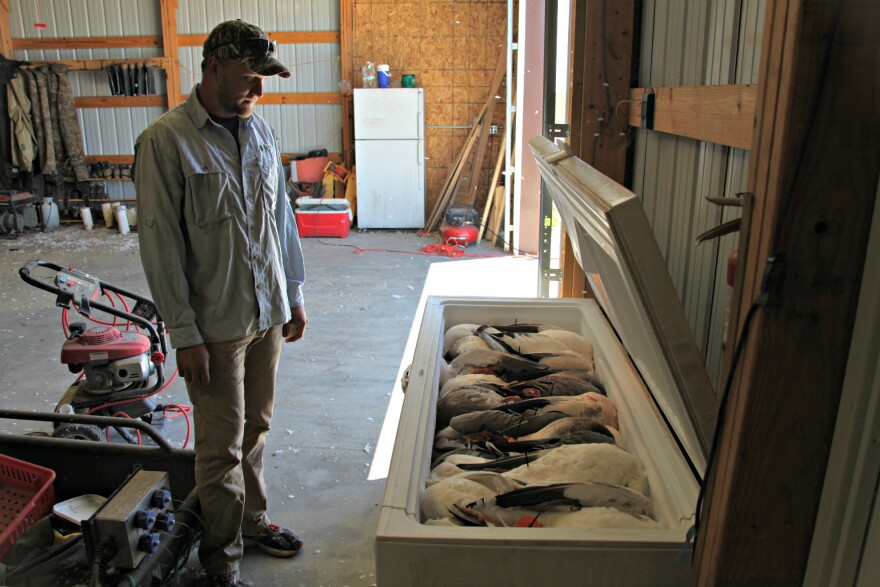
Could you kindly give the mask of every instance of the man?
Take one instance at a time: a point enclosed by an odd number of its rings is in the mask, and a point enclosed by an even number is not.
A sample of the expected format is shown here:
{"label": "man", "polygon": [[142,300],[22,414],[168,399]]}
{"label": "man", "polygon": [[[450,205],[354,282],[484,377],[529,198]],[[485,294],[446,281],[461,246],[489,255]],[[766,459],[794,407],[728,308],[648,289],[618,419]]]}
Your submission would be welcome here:
{"label": "man", "polygon": [[237,572],[244,546],[255,545],[276,556],[294,556],[303,542],[291,531],[270,523],[266,513],[267,499],[263,473],[263,450],[273,408],[275,379],[282,339],[291,342],[301,339],[307,324],[301,289],[304,279],[303,259],[293,213],[285,192],[277,142],[272,129],[254,110],[266,76],[289,77],[290,71],[274,57],[275,46],[259,28],[239,20],[220,23],[208,36],[203,47],[202,78],[186,102],[156,120],[137,138],[133,176],[137,192],[141,259],[154,300],[169,329],[179,374],[185,379],[195,416],[196,481],[205,529],[198,553],[211,585],[238,585]]}

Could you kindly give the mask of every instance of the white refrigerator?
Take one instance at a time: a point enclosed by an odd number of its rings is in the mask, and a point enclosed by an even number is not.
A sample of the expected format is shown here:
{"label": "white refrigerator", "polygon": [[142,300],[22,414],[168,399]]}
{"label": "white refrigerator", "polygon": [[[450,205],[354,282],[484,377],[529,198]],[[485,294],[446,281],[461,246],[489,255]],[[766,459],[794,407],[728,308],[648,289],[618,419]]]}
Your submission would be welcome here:
{"label": "white refrigerator", "polygon": [[354,89],[354,120],[357,199],[357,224],[359,228],[423,228],[425,221],[424,91],[420,88],[390,88],[386,89]]}

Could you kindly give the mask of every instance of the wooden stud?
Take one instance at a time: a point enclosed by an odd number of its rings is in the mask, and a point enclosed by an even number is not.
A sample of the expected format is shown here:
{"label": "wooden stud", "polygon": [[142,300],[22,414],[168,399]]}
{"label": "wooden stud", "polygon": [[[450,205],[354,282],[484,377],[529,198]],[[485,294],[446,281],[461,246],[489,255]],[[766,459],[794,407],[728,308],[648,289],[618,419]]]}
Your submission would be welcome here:
{"label": "wooden stud", "polygon": [[[107,36],[105,37],[64,37],[42,38],[16,38],[12,40],[13,48],[17,50],[46,50],[61,49],[66,50],[144,48],[162,48],[162,36]],[[162,0],[163,4],[167,1],[177,1],[175,0]]]}
{"label": "wooden stud", "polygon": [[12,58],[14,48],[11,33],[11,25],[9,17],[10,8],[8,0],[0,0],[0,51],[6,58]]}
{"label": "wooden stud", "polygon": [[502,234],[505,211],[507,204],[505,200],[505,186],[495,186],[493,194],[492,203],[493,208],[490,223],[492,235],[488,240],[493,243],[494,247],[498,245],[498,239],[502,238]]}
{"label": "wooden stud", "polygon": [[497,184],[505,158],[505,151],[504,147],[506,139],[506,128],[501,137],[499,152],[492,178],[490,182],[484,208],[478,233],[477,242],[481,241],[483,237],[490,209],[494,206],[500,205],[500,201],[496,204],[494,200]]}
{"label": "wooden stud", "polygon": [[125,165],[133,163],[134,155],[86,155],[85,160],[87,164],[92,164],[100,162],[106,162],[112,165]]}
{"label": "wooden stud", "polygon": [[132,64],[139,65],[144,64],[150,68],[167,68],[170,62],[165,58],[131,58],[129,59],[107,59],[85,60],[73,60],[29,61],[30,65],[24,67],[31,68],[35,68],[45,65],[58,64],[66,66],[69,71],[98,71],[106,69],[109,65],[124,64]]}
{"label": "wooden stud", "polygon": [[621,0],[613,3],[597,0],[575,0],[573,20],[577,25],[574,31],[571,116],[571,146],[577,156],[616,182],[623,184],[625,180],[627,137],[620,134],[628,132],[628,125],[615,114],[616,105],[629,98],[633,48],[633,29],[635,21],[635,0]]}
{"label": "wooden stud", "polygon": [[653,119],[653,130],[747,150],[751,148],[755,109],[756,85],[735,85],[663,87],[659,88],[634,88],[630,90],[629,126],[641,127],[642,96],[649,90],[654,93],[655,99]]}
{"label": "wooden stud", "polygon": [[161,10],[163,53],[168,62],[166,70],[167,106],[169,110],[173,108],[185,100],[181,97],[181,85],[179,60],[178,28],[176,19],[178,4],[178,0],[160,0]]}
{"label": "wooden stud", "polygon": [[340,29],[339,33],[341,62],[341,75],[343,88],[347,87],[348,91],[341,89],[343,144],[343,153],[345,165],[351,169],[354,163],[353,152],[353,95],[354,81],[352,77],[353,65],[353,27],[352,23],[353,13],[353,0],[340,0]]}
{"label": "wooden stud", "polygon": [[[290,32],[268,32],[266,33],[270,40],[276,41],[279,45],[296,44],[335,44],[340,42],[340,31],[334,31],[312,31]],[[178,47],[201,47],[208,36],[205,32],[197,34],[186,34],[178,35]]]}
{"label": "wooden stud", "polygon": [[[574,0],[572,7],[571,30],[572,44],[572,61],[569,108],[570,134],[569,143],[577,156],[619,184],[625,183],[627,151],[626,144],[627,137],[619,134],[628,132],[628,125],[618,122],[615,110],[620,102],[629,98],[632,63],[635,15],[635,0],[622,0],[612,3],[596,0]],[[561,296],[582,298],[589,289],[584,273],[577,264],[569,238],[565,235],[563,243]]]}
{"label": "wooden stud", "polygon": [[[165,96],[151,95],[146,96],[115,96],[81,97],[75,99],[75,103],[78,108],[118,108],[141,107],[152,107],[165,105]],[[340,94],[333,92],[304,92],[300,93],[278,93],[264,94],[258,104],[267,105],[290,104],[338,104],[342,101]],[[179,95],[179,103],[186,100],[186,95]]]}
{"label": "wooden stud", "polygon": [[[107,162],[113,165],[124,165],[133,163],[133,155],[85,155],[86,164],[91,164],[99,162]],[[281,153],[282,164],[287,165],[295,157],[301,155],[305,155],[305,153]],[[342,153],[328,153],[328,158],[335,163],[341,162]]]}
{"label": "wooden stud", "polygon": [[276,93],[264,94],[257,103],[266,105],[271,104],[338,104],[342,103],[341,93],[337,92],[291,92],[287,93]]}
{"label": "wooden stud", "polygon": [[485,156],[485,151],[488,140],[496,102],[496,98],[506,73],[506,50],[503,46],[500,52],[492,85],[483,109],[484,113],[481,123],[481,130],[476,152],[471,169],[471,175],[468,190],[463,200],[464,203],[470,204],[475,201],[476,191],[479,181],[480,174]]}
{"label": "wooden stud", "polygon": [[143,95],[139,96],[107,96],[85,97],[78,97],[73,100],[77,108],[121,108],[144,107],[160,107],[164,106],[166,101],[164,96],[158,95]]}

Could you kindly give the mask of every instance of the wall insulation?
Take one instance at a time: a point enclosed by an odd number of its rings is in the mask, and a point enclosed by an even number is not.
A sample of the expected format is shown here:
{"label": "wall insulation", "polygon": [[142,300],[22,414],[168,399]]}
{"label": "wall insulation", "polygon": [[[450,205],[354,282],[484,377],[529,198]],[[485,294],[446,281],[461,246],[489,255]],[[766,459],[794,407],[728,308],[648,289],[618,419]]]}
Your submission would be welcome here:
{"label": "wall insulation", "polygon": [[[635,147],[633,189],[641,198],[709,372],[717,386],[722,369],[726,315],[732,290],[726,283],[727,259],[737,246],[738,233],[695,245],[696,237],[704,231],[739,216],[739,208],[721,208],[706,201],[705,197],[732,197],[747,190],[748,151],[645,130],[637,130]],[[639,82],[640,87],[655,87],[757,83],[765,0],[652,0],[643,3]]]}
{"label": "wall insulation", "polygon": [[[88,0],[36,0],[32,2],[10,2],[10,19],[12,38],[101,37],[162,35],[160,0]],[[178,34],[205,34],[222,20],[240,18],[258,25],[268,32],[328,31],[340,30],[339,0],[179,0],[177,14]],[[257,111],[272,124],[281,140],[282,152],[302,152],[323,147],[334,153],[342,150],[342,118],[340,105],[286,104],[257,106]],[[131,155],[136,136],[150,123],[166,111],[163,107],[137,107],[133,108],[82,108],[78,110],[87,155]],[[289,79],[271,78],[264,86],[264,92],[339,92],[340,68],[340,45],[334,44],[279,45],[279,57],[294,73]],[[162,48],[129,48],[123,49],[51,50],[16,50],[13,57],[21,60],[98,59],[162,57]],[[108,77],[104,71],[71,71],[69,75],[76,97],[111,96]],[[188,94],[200,77],[200,47],[180,47],[181,91]],[[134,197],[133,185],[125,182],[108,183],[107,190],[112,197]],[[154,74],[157,95],[166,94],[164,73],[158,69]],[[42,31],[34,26],[38,21],[48,25]]]}

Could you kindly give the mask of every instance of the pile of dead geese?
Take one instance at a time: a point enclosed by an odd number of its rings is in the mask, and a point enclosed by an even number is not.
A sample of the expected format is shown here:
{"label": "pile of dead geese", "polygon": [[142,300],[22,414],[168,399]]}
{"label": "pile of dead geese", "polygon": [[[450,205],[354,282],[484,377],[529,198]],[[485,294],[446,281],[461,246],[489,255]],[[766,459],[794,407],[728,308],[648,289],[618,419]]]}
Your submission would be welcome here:
{"label": "pile of dead geese", "polygon": [[595,375],[592,344],[579,334],[549,325],[533,324],[493,325],[461,324],[448,328],[444,337],[431,472],[421,499],[421,516],[425,524],[475,526],[597,528],[659,528],[651,516],[650,493],[645,469],[637,457],[627,452],[619,429],[617,409]]}

